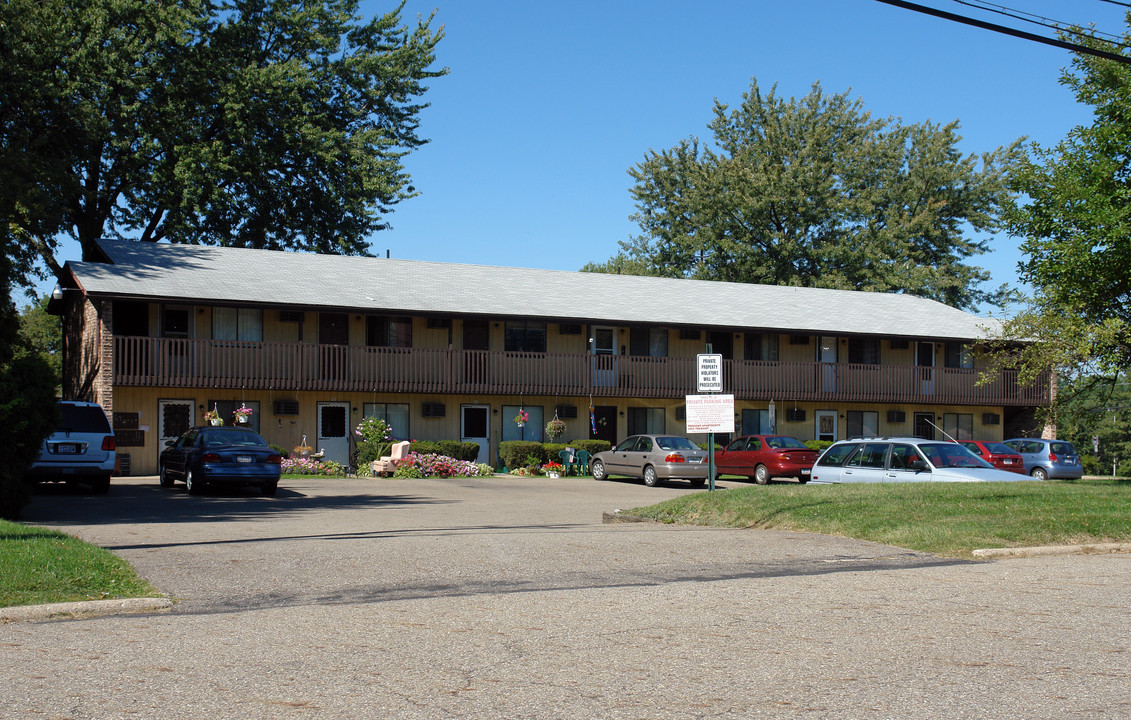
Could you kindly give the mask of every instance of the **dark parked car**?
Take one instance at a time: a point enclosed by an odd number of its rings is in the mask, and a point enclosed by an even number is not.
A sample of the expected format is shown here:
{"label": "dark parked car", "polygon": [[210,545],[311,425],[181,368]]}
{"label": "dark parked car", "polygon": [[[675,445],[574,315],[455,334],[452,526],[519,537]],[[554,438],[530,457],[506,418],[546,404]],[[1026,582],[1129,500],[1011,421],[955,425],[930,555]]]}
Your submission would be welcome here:
{"label": "dark parked car", "polygon": [[1038,480],[1046,480],[1050,478],[1077,479],[1082,478],[1083,470],[1079,455],[1075,447],[1070,442],[1059,440],[1018,438],[1006,440],[1005,444],[1019,453],[1023,459],[1026,473]]}
{"label": "dark parked car", "polygon": [[759,484],[766,484],[772,477],[793,477],[804,483],[809,480],[812,467],[819,453],[807,447],[797,439],[789,436],[771,435],[751,435],[737,438],[715,454],[715,465],[718,474],[743,475],[753,479]]}
{"label": "dark parked car", "polygon": [[972,452],[988,462],[996,468],[1022,474],[1026,474],[1022,456],[1003,443],[988,441],[959,441],[962,445]]}
{"label": "dark parked car", "polygon": [[693,486],[702,486],[707,479],[708,465],[708,454],[685,437],[670,435],[635,435],[627,438],[612,449],[595,454],[590,462],[590,472],[596,480],[604,480],[613,475],[642,478],[647,486],[655,486],[659,480],[678,479],[688,479]]}
{"label": "dark parked car", "polygon": [[89,484],[96,494],[108,492],[116,460],[116,440],[106,414],[102,407],[96,403],[77,401],[59,401],[60,421],[54,432],[45,440],[38,457],[24,475],[31,482],[48,481]]}
{"label": "dark parked car", "polygon": [[267,496],[276,494],[281,470],[281,455],[268,445],[267,441],[251,429],[235,426],[205,426],[191,428],[175,441],[169,441],[159,457],[159,474],[161,487],[170,487],[178,480],[183,480],[189,493],[198,494],[207,485],[216,484],[257,486]]}

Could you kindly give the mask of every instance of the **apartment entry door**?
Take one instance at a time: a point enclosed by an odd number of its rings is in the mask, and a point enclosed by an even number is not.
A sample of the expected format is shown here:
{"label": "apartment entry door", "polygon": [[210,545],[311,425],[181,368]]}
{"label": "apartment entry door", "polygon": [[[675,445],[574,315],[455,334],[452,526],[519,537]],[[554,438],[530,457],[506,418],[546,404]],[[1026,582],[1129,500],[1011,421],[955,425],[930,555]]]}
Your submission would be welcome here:
{"label": "apartment entry door", "polygon": [[617,430],[617,408],[613,406],[595,406],[592,411],[591,430],[590,434],[592,439],[606,440],[614,447],[618,441]]}
{"label": "apartment entry door", "polygon": [[479,452],[477,458],[477,463],[488,463],[490,455],[489,428],[490,408],[486,405],[461,405],[461,442],[475,442],[479,444]]}
{"label": "apartment entry door", "polygon": [[194,400],[158,400],[158,427],[159,439],[157,451],[159,455],[165,447],[165,443],[170,440],[175,440],[195,424],[194,419]]}
{"label": "apartment entry door", "polygon": [[815,418],[816,428],[815,439],[821,441],[827,441],[834,442],[838,439],[837,434],[837,411],[822,411],[820,410],[815,412]]}
{"label": "apartment entry door", "polygon": [[350,404],[346,402],[321,402],[317,404],[318,428],[318,438],[316,452],[323,452],[322,460],[331,460],[343,466],[351,466],[349,422]]}

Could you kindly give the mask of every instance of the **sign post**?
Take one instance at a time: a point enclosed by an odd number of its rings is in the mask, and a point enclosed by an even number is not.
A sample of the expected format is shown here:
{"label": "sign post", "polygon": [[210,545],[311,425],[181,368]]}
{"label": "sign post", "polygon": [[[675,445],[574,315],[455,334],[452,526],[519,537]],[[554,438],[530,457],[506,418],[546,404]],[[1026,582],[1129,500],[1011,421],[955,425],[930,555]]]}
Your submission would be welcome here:
{"label": "sign post", "polygon": [[715,468],[714,461],[714,432],[733,433],[735,429],[734,420],[734,394],[715,394],[713,395],[689,395],[685,396],[688,433],[709,433],[708,463],[709,490],[714,491]]}

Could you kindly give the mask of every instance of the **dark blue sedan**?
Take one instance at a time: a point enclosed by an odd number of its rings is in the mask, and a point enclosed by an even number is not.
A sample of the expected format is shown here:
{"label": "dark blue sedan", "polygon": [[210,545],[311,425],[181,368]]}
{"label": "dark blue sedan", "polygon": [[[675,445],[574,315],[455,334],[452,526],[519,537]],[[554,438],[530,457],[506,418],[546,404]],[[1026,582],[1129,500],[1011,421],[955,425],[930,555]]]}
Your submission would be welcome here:
{"label": "dark blue sedan", "polygon": [[159,474],[161,487],[170,487],[178,480],[184,481],[190,494],[199,494],[207,484],[258,486],[264,495],[271,496],[276,493],[281,471],[281,455],[268,445],[266,440],[252,429],[235,426],[203,426],[191,428],[176,440],[168,442],[159,459]]}

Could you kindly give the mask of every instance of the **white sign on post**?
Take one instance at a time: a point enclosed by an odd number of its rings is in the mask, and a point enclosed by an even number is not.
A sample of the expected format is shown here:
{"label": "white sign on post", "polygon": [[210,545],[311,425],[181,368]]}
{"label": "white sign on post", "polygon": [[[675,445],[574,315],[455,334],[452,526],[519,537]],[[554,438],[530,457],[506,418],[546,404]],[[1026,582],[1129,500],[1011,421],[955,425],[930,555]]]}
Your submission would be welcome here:
{"label": "white sign on post", "polygon": [[715,395],[685,395],[686,409],[686,433],[731,433],[735,432],[734,411],[734,394],[717,394]]}
{"label": "white sign on post", "polygon": [[722,391],[722,354],[697,354],[697,376],[698,380],[697,387],[697,393],[717,393]]}

